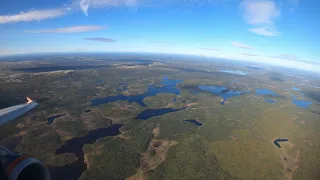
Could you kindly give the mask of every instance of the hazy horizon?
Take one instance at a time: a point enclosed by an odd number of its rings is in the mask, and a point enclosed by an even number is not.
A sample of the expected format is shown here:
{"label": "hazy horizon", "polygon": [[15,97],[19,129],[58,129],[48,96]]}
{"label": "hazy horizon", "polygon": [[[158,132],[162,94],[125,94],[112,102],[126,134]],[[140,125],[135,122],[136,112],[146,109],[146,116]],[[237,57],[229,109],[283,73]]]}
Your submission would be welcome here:
{"label": "hazy horizon", "polygon": [[188,0],[171,0],[163,2],[151,0],[61,0],[44,2],[39,0],[30,1],[12,0],[4,0],[0,9],[0,22],[1,36],[0,55],[51,52],[80,52],[84,51],[93,52],[99,51],[106,52],[130,52],[153,53],[182,54],[212,57],[259,62],[315,72],[320,71],[319,59],[320,53],[317,49],[320,45],[317,38],[320,26],[316,23],[320,13],[317,9],[318,1],[280,0],[240,0],[236,1],[228,0],[223,1],[219,0],[198,1]]}

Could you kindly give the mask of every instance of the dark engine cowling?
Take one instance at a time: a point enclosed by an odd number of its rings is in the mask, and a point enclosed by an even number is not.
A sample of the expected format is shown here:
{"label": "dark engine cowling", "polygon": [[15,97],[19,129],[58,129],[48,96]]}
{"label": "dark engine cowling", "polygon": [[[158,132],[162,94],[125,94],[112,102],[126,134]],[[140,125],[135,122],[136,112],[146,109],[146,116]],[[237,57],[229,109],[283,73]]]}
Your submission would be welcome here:
{"label": "dark engine cowling", "polygon": [[0,147],[0,179],[7,180],[50,180],[50,176],[48,170],[44,164],[40,161],[36,159],[25,156],[20,154],[14,153],[5,148],[1,146]]}

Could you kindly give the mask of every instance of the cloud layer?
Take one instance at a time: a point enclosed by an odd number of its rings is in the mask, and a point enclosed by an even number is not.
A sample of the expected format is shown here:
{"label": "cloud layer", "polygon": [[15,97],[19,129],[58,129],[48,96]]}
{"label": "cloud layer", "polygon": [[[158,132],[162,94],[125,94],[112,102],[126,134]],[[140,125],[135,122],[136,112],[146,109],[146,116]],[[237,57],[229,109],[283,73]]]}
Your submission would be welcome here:
{"label": "cloud layer", "polygon": [[274,0],[244,0],[241,4],[242,7],[244,11],[244,18],[248,24],[252,25],[254,27],[249,29],[249,31],[255,33],[259,35],[268,36],[276,36],[280,34],[276,28],[274,21],[280,16],[280,10]]}
{"label": "cloud layer", "polygon": [[19,22],[38,21],[42,20],[49,19],[62,16],[66,14],[67,12],[66,10],[62,9],[49,9],[47,10],[32,10],[25,12],[21,12],[18,14],[10,15],[6,15],[0,16],[0,24],[12,23]]}
{"label": "cloud layer", "polygon": [[53,29],[47,29],[39,30],[27,31],[25,32],[34,33],[77,33],[84,32],[95,31],[100,30],[105,28],[107,27],[101,26],[70,26],[72,27],[68,27]]}
{"label": "cloud layer", "polygon": [[131,11],[136,12],[138,7],[139,6],[152,7],[160,5],[174,4],[185,5],[185,4],[190,5],[202,5],[212,3],[218,1],[216,0],[73,0],[73,4],[79,7],[87,17],[89,8],[95,8],[116,7],[126,7]]}
{"label": "cloud layer", "polygon": [[249,31],[259,35],[268,36],[278,36],[280,33],[275,29],[269,26],[260,26],[262,27],[250,28]]}
{"label": "cloud layer", "polygon": [[179,43],[175,42],[161,41],[153,41],[150,43],[157,44],[181,44]]}
{"label": "cloud layer", "polygon": [[213,48],[199,47],[199,49],[213,51],[220,51],[220,49]]}
{"label": "cloud layer", "polygon": [[[126,6],[132,10],[135,11],[138,4],[138,0],[79,0],[75,0],[74,3],[79,5],[81,9],[86,16],[88,16],[88,11],[89,7],[97,8],[112,7],[122,6]],[[140,1],[142,0],[139,0]]]}
{"label": "cloud layer", "polygon": [[118,41],[113,39],[101,37],[94,37],[92,38],[85,38],[83,39],[93,41],[104,42],[108,43],[112,42],[114,42]]}
{"label": "cloud layer", "polygon": [[231,42],[230,42],[232,46],[244,49],[254,49],[250,46],[239,42],[233,41]]}
{"label": "cloud layer", "polygon": [[249,56],[257,56],[259,55],[247,53],[239,53],[240,55]]}

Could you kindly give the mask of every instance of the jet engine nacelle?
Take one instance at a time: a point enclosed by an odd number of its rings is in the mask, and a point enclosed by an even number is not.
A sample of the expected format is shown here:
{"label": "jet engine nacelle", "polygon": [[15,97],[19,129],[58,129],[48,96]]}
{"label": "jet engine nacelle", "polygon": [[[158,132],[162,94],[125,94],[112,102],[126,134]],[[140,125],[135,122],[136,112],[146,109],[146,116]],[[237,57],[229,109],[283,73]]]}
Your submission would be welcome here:
{"label": "jet engine nacelle", "polygon": [[40,161],[36,159],[20,154],[14,153],[7,149],[1,146],[0,147],[0,179],[7,180],[50,180],[50,176],[47,167]]}

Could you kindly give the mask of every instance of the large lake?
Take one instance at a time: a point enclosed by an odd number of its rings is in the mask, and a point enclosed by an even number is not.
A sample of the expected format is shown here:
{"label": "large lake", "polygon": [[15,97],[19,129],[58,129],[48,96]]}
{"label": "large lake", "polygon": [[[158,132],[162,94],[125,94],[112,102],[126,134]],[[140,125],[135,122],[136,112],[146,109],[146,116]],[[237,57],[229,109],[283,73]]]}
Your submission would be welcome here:
{"label": "large lake", "polygon": [[65,144],[56,150],[55,154],[72,153],[76,155],[77,159],[77,160],[70,164],[64,165],[66,166],[49,167],[50,172],[51,176],[51,179],[78,179],[81,175],[87,168],[87,167],[84,161],[84,157],[83,146],[86,144],[92,144],[98,140],[99,139],[110,136],[115,136],[119,134],[121,134],[120,133],[119,129],[124,125],[122,124],[115,124],[108,127],[104,128],[95,129],[89,132],[86,136],[80,137],[76,137],[72,139],[66,141]]}
{"label": "large lake", "polygon": [[115,96],[111,96],[100,98],[96,98],[91,101],[92,105],[93,106],[97,106],[111,102],[120,101],[118,100],[126,101],[131,102],[129,103],[135,102],[141,105],[142,106],[147,106],[143,101],[144,98],[151,96],[155,96],[160,93],[170,93],[178,95],[180,94],[180,90],[176,87],[178,83],[184,82],[182,80],[178,80],[170,79],[169,78],[165,76],[162,81],[161,84],[165,85],[161,87],[155,87],[154,85],[150,85],[148,86],[148,90],[143,94],[127,96],[122,94],[119,94]]}
{"label": "large lake", "polygon": [[231,90],[226,87],[222,86],[213,86],[199,85],[198,88],[202,90],[210,92],[217,95],[220,95],[223,99],[220,103],[222,106],[226,100],[234,96],[239,96],[245,93],[251,92],[249,90],[243,91],[241,91]]}

